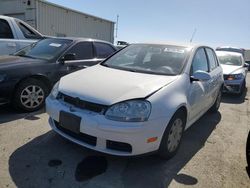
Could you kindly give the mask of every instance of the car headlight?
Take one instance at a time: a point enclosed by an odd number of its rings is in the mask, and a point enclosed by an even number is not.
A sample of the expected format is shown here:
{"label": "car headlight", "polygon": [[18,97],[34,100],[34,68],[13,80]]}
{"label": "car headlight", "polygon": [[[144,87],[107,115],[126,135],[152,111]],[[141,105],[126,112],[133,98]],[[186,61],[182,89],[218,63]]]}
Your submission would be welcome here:
{"label": "car headlight", "polygon": [[59,92],[58,87],[59,89],[59,81],[54,85],[53,89],[52,89],[50,94],[51,98],[56,99]]}
{"label": "car headlight", "polygon": [[233,74],[228,76],[228,80],[239,80],[243,78],[245,76],[241,73],[239,74]]}
{"label": "car headlight", "polygon": [[147,121],[149,117],[151,110],[151,103],[145,100],[141,100],[137,99],[139,100],[131,100],[122,102],[115,104],[108,109],[105,114],[105,117],[108,119],[116,121],[133,122],[140,122]]}

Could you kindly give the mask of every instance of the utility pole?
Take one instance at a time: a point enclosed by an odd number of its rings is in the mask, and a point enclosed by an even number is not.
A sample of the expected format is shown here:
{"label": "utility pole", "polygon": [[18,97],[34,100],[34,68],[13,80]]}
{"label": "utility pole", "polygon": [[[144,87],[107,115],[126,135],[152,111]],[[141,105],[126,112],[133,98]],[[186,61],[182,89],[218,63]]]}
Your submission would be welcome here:
{"label": "utility pole", "polygon": [[197,29],[195,28],[192,34],[190,41],[191,44],[192,42],[194,37],[197,31]]}
{"label": "utility pole", "polygon": [[116,34],[115,36],[117,39],[118,35],[118,27],[119,19],[119,15],[117,14],[116,27],[115,31],[116,29]]}

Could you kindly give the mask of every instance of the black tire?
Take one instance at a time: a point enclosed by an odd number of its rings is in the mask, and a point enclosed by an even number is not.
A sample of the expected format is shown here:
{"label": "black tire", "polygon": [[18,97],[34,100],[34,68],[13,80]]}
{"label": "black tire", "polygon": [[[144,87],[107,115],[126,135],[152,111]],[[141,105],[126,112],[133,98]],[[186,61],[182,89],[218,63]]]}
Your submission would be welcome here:
{"label": "black tire", "polygon": [[222,95],[222,89],[221,89],[218,94],[216,99],[213,105],[210,109],[209,111],[213,113],[217,113],[219,109],[221,101]]}
{"label": "black tire", "polygon": [[249,131],[246,145],[246,158],[248,166],[249,172],[249,177],[250,175],[250,131]]}
{"label": "black tire", "polygon": [[[28,112],[32,112],[40,109],[44,106],[45,100],[49,93],[49,90],[47,86],[41,81],[37,79],[31,78],[30,78],[21,82],[16,88],[14,95],[12,104],[16,109]],[[34,87],[35,85],[35,92],[32,92],[32,94],[28,94],[27,90],[33,89]],[[33,100],[29,103],[25,104],[24,103],[28,101],[24,101],[25,99],[28,100]],[[26,93],[27,99],[20,96],[24,96]],[[39,96],[38,94],[36,98],[36,94],[33,93],[38,93],[39,91]],[[35,103],[33,106],[31,104],[32,102]],[[39,90],[40,88],[41,90],[41,91]],[[37,99],[36,101],[34,100]],[[30,108],[29,106],[30,103]]]}
{"label": "black tire", "polygon": [[[167,160],[173,157],[177,152],[179,148],[181,143],[182,137],[186,124],[186,114],[184,110],[178,110],[171,119],[163,135],[158,152],[158,155],[162,158]],[[172,128],[174,125],[174,124],[178,119],[182,121],[182,131],[180,131],[180,135],[179,142],[178,142],[176,147],[171,151],[169,148],[169,141],[170,135],[174,133],[172,132],[171,134],[172,129]]]}
{"label": "black tire", "polygon": [[244,80],[242,85],[241,88],[239,95],[240,96],[243,94],[246,88],[246,81]]}

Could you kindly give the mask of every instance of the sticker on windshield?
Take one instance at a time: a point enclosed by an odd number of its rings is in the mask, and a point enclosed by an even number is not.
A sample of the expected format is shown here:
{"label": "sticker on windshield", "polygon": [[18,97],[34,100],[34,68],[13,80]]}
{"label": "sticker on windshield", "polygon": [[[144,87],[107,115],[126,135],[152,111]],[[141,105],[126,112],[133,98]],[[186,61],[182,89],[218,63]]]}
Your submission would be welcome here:
{"label": "sticker on windshield", "polygon": [[165,52],[179,53],[183,53],[186,52],[182,49],[177,49],[169,48],[165,48],[164,51]]}
{"label": "sticker on windshield", "polygon": [[51,43],[50,45],[49,43],[49,46],[56,47],[61,47],[62,44],[55,43]]}

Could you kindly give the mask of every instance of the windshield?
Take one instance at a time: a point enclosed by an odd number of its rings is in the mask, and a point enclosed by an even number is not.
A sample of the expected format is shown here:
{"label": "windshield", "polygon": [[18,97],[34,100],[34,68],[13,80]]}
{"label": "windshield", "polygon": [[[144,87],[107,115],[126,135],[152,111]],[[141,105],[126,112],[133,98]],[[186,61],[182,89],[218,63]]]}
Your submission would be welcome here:
{"label": "windshield", "polygon": [[242,66],[243,63],[242,62],[241,56],[237,55],[227,54],[225,53],[221,54],[217,53],[218,58],[221,64],[228,65],[238,66]]}
{"label": "windshield", "polygon": [[186,47],[167,45],[142,44],[133,44],[122,50],[113,56],[105,62],[102,65],[114,68],[126,70],[135,72],[139,72],[153,74],[172,75],[176,75],[180,74],[184,66],[186,58],[189,53],[190,49]]}
{"label": "windshield", "polygon": [[72,40],[64,39],[43,39],[45,40],[40,40],[39,42],[32,44],[29,46],[21,50],[14,54],[14,55],[19,56],[33,58],[35,59],[50,60],[56,57],[63,51],[71,44]]}

